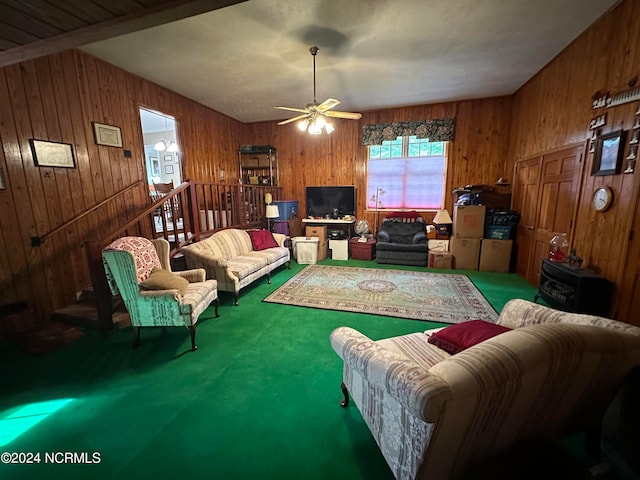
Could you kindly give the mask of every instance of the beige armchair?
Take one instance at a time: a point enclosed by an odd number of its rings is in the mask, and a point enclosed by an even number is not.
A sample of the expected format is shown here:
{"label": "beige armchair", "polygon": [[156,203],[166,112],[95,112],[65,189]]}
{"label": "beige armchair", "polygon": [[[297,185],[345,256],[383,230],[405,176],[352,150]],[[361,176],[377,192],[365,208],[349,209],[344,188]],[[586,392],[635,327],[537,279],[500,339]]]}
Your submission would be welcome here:
{"label": "beige armchair", "polygon": [[396,478],[401,479],[453,479],[469,475],[487,459],[533,439],[553,440],[600,425],[605,410],[631,369],[640,364],[640,328],[599,317],[562,312],[522,300],[512,300],[504,308],[497,323],[512,329],[451,355],[428,341],[430,331],[375,341],[348,327],[337,328],[331,335],[331,345],[344,362],[342,406],[349,405],[349,394],[358,408]]}
{"label": "beige armchair", "polygon": [[205,270],[199,269],[177,272],[171,272],[169,257],[169,243],[164,239],[149,240],[141,237],[122,237],[113,242],[103,250],[102,255],[108,282],[113,295],[120,294],[129,313],[134,331],[134,348],[139,345],[140,327],[180,326],[188,328],[191,336],[192,350],[196,350],[195,334],[196,324],[201,313],[213,302],[215,303],[215,314],[218,318],[218,307],[217,282],[213,280],[205,280]]}

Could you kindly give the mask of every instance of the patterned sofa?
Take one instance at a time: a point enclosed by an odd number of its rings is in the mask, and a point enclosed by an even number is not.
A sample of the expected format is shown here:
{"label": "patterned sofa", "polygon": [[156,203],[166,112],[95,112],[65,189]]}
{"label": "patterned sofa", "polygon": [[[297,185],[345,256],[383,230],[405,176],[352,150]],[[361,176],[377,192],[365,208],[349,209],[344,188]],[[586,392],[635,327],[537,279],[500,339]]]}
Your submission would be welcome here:
{"label": "patterned sofa", "polygon": [[206,272],[207,278],[217,280],[217,289],[222,291],[235,292],[235,305],[238,305],[239,290],[259,278],[266,275],[270,284],[270,272],[281,265],[290,262],[290,253],[288,248],[284,246],[287,235],[272,233],[277,246],[260,250],[255,250],[252,243],[252,239],[249,232],[239,229],[226,229],[217,232],[203,240],[181,248],[183,254],[189,268],[203,268]]}
{"label": "patterned sofa", "polygon": [[375,341],[350,328],[340,327],[331,334],[331,345],[344,362],[343,382],[344,404],[349,405],[349,393],[360,411],[394,475],[399,479],[453,479],[478,473],[477,468],[487,459],[533,440],[551,440],[599,426],[605,410],[629,372],[640,363],[640,328],[599,317],[562,312],[523,300],[512,300],[504,308],[497,323],[512,329],[451,355],[428,341],[434,330]]}

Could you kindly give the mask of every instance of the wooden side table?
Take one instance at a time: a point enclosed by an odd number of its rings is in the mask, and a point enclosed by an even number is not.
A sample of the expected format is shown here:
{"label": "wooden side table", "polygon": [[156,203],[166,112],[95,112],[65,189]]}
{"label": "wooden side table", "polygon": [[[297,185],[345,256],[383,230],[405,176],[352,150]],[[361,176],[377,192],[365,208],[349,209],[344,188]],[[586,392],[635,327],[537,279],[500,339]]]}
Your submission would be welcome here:
{"label": "wooden side table", "polygon": [[375,251],[376,239],[369,239],[365,242],[359,242],[359,237],[354,238],[350,239],[349,244],[351,252],[351,259],[369,260],[373,260],[375,257]]}

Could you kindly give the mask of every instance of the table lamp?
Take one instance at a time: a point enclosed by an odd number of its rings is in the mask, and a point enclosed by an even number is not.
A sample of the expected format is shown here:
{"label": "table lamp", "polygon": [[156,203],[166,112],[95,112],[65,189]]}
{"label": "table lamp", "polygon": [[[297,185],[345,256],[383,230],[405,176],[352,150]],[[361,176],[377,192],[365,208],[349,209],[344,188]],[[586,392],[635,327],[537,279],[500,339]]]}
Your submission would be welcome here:
{"label": "table lamp", "polygon": [[448,211],[445,209],[440,209],[436,214],[432,222],[436,228],[436,237],[444,237],[449,238],[450,234],[450,229],[453,222],[450,216]]}
{"label": "table lamp", "polygon": [[279,216],[279,210],[278,205],[272,205],[272,194],[268,192],[265,196],[266,209],[267,227],[268,230],[271,231],[271,219],[278,218]]}

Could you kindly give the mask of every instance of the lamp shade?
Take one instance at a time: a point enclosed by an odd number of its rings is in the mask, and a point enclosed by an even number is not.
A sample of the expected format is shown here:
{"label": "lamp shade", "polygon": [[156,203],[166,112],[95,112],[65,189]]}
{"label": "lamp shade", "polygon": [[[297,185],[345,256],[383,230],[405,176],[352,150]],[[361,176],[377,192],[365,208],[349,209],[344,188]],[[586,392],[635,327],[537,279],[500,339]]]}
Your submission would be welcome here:
{"label": "lamp shade", "polygon": [[271,219],[280,217],[279,216],[279,210],[277,205],[267,205],[266,208],[266,218]]}
{"label": "lamp shade", "polygon": [[453,222],[450,216],[448,211],[446,209],[442,209],[437,212],[433,220],[433,224],[439,225],[448,224],[452,224]]}

